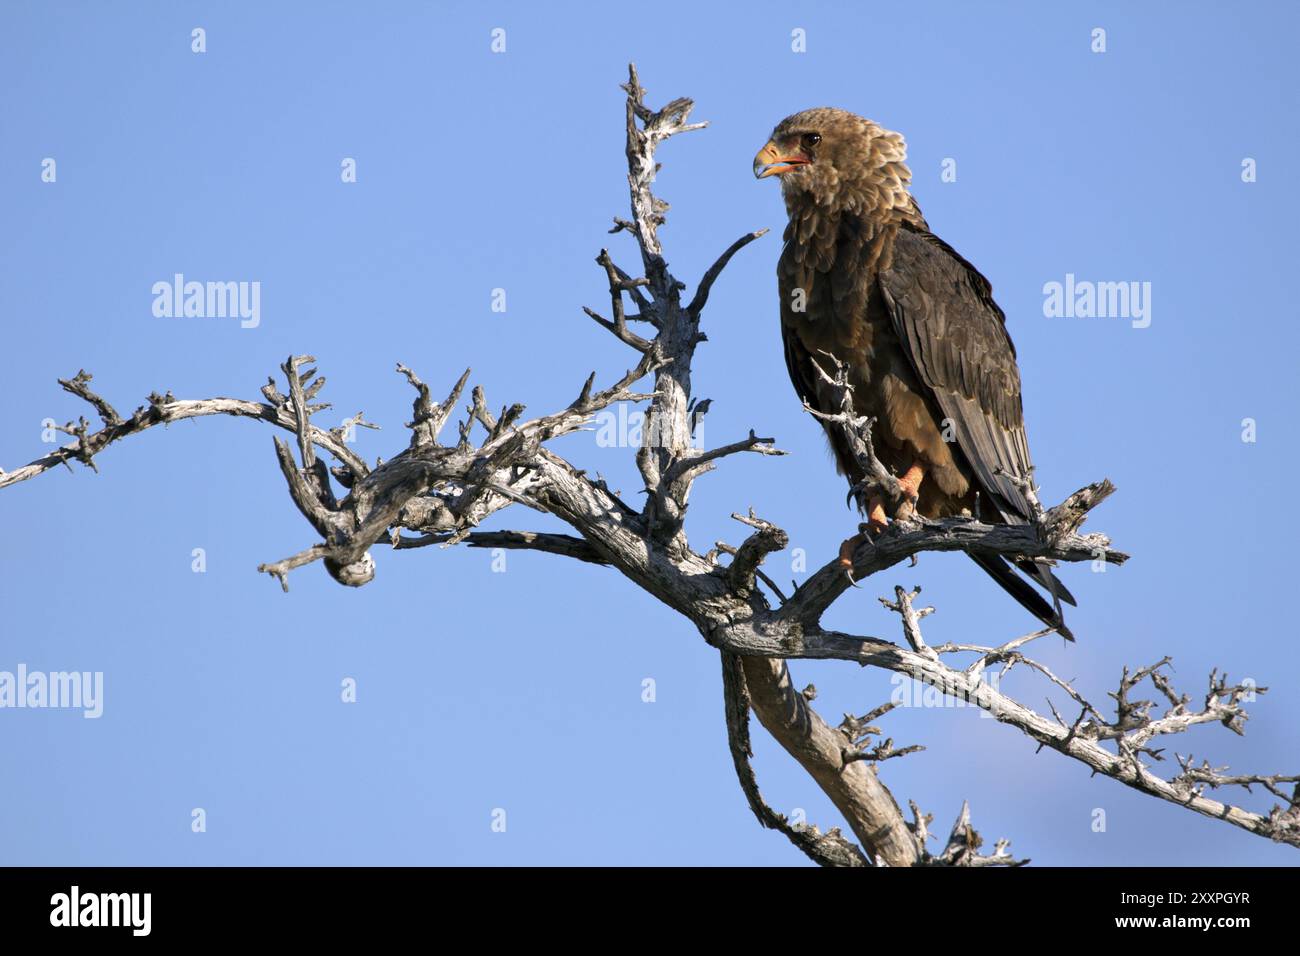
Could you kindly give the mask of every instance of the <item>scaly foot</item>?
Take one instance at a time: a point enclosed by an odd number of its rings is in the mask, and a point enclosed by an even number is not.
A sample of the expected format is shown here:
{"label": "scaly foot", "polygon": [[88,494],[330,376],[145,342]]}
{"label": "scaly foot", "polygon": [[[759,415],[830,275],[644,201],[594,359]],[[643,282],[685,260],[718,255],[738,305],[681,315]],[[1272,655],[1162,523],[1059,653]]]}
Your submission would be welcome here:
{"label": "scaly foot", "polygon": [[904,475],[898,479],[904,495],[904,500],[895,511],[895,520],[905,520],[911,517],[915,512],[919,494],[919,489],[924,477],[924,468],[918,464],[913,464]]}
{"label": "scaly foot", "polygon": [[877,496],[870,499],[868,511],[868,521],[860,524],[858,534],[842,542],[839,551],[839,562],[846,570],[850,583],[856,585],[852,576],[853,556],[859,545],[888,528],[888,521],[881,498]]}

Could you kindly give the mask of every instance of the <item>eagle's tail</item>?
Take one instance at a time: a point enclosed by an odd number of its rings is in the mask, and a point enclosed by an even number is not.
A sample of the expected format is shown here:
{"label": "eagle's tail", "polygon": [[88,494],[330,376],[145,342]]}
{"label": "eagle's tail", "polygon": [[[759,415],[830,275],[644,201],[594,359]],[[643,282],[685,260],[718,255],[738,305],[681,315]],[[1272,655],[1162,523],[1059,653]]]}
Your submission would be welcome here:
{"label": "eagle's tail", "polygon": [[1055,576],[1047,565],[1037,563],[1029,558],[1016,562],[1016,566],[1029,577],[1036,580],[1050,593],[1061,601],[1077,607],[1077,601],[1062,582]]}
{"label": "eagle's tail", "polygon": [[1065,639],[1073,641],[1074,637],[1064,621],[1059,602],[1063,600],[1072,605],[1076,603],[1074,598],[1047,567],[1026,560],[1019,563],[1019,567],[1057,599],[1051,602],[1046,599],[1001,556],[976,554],[972,553],[970,557],[1027,610],[1045,624],[1054,628]]}

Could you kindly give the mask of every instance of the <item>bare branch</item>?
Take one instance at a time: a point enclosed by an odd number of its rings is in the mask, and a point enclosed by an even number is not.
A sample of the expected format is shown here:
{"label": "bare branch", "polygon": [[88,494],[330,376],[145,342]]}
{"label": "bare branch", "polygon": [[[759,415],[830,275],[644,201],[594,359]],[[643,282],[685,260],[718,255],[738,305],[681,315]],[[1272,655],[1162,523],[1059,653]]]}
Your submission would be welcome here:
{"label": "bare branch", "polygon": [[968,803],[964,802],[952,829],[947,844],[941,854],[926,861],[930,865],[966,867],[1008,866],[1013,867],[1024,865],[1030,861],[1014,859],[1007,851],[1010,841],[998,840],[993,854],[985,855],[977,852],[984,842],[970,823],[970,812]]}
{"label": "bare branch", "polygon": [[843,762],[843,735],[825,723],[793,685],[785,662],[746,656],[741,663],[753,710],[765,728],[803,766],[842,813],[872,860],[887,866],[909,866],[919,862],[919,855],[910,831],[894,799],[872,770],[859,761]]}
{"label": "bare branch", "polygon": [[920,588],[915,588],[911,593],[907,592],[901,587],[895,586],[896,602],[890,602],[883,598],[879,599],[883,606],[898,613],[903,620],[904,636],[914,651],[934,660],[938,660],[938,654],[927,646],[921,634],[919,623],[921,619],[934,612],[934,607],[914,608],[912,601],[920,594]]}
{"label": "bare branch", "polygon": [[709,294],[714,283],[736,252],[768,232],[767,227],[757,231],[745,234],[729,246],[707,271],[702,278],[695,295],[687,307],[687,311],[696,316],[700,314],[707,302]]}
{"label": "bare branch", "polygon": [[771,456],[783,456],[789,453],[773,447],[774,438],[758,438],[751,428],[748,438],[728,445],[706,451],[692,457],[683,457],[674,464],[663,477],[664,483],[672,483],[684,477],[698,475],[718,459],[737,453],[748,452]]}
{"label": "bare branch", "polygon": [[[608,565],[608,561],[587,542],[580,538],[568,535],[534,532],[512,531],[500,531],[484,532],[477,531],[466,534],[461,540],[469,547],[535,550],[560,555],[595,564]],[[425,547],[431,545],[448,545],[453,537],[452,533],[427,534],[417,538],[399,536],[393,546],[397,550]]]}
{"label": "bare branch", "polygon": [[756,529],[755,533],[745,540],[737,551],[727,573],[731,590],[741,596],[746,598],[755,586],[755,576],[759,566],[767,554],[784,549],[788,544],[788,535],[782,530],[767,522],[754,517],[752,509],[748,517],[733,513],[733,518]]}
{"label": "bare branch", "polygon": [[[0,471],[0,489],[34,477],[70,460],[81,460],[89,465],[89,459],[110,445],[126,437],[140,433],[160,424],[168,424],[186,419],[220,415],[258,419],[297,434],[298,428],[296,417],[281,405],[269,404],[225,398],[193,400],[176,400],[169,392],[165,395],[151,394],[148,403],[136,409],[131,418],[84,435],[78,440],[24,466],[7,472]],[[367,465],[340,440],[328,432],[313,427],[309,430],[313,443],[328,452],[354,472],[363,476],[368,470]]]}
{"label": "bare branch", "polygon": [[[313,409],[304,391],[303,385],[315,375],[315,369],[308,370],[305,374],[300,374],[301,366],[317,361],[314,357],[305,355],[296,357],[290,356],[281,367],[290,388],[290,407],[295,418],[302,464],[305,469],[310,469],[315,462],[314,445],[310,420]],[[313,394],[319,391],[319,382],[317,388],[313,389]]]}
{"label": "bare branch", "polygon": [[90,389],[89,384],[93,377],[82,368],[71,380],[59,379],[59,384],[67,391],[81,398],[89,403],[94,407],[105,426],[112,426],[121,424],[122,420],[112,405]]}
{"label": "bare branch", "polygon": [[[1041,557],[1066,562],[1090,562],[1100,559],[1118,565],[1127,560],[1128,555],[1111,548],[1107,536],[1099,534],[1079,535],[1076,530],[1086,513],[1114,490],[1109,481],[1102,481],[1073,494],[1066,502],[1047,512],[1043,526],[1053,529],[1049,538],[1043,536],[1031,525],[990,525],[973,518],[961,517],[930,519],[915,515],[905,522],[897,522],[859,547],[854,559],[853,576],[857,581],[925,551],[956,551],[992,553],[1012,557]],[[787,618],[816,623],[827,608],[851,586],[838,561],[833,560],[813,574],[795,593],[782,611]]]}
{"label": "bare branch", "polygon": [[861,867],[869,864],[860,848],[842,837],[837,827],[823,835],[813,824],[790,825],[787,817],[774,811],[763,799],[750,761],[752,757],[748,718],[751,702],[745,680],[745,671],[741,658],[723,653],[722,658],[724,703],[728,732],[728,742],[739,781],[751,809],[762,826],[782,832],[798,848],[820,865],[839,867]]}

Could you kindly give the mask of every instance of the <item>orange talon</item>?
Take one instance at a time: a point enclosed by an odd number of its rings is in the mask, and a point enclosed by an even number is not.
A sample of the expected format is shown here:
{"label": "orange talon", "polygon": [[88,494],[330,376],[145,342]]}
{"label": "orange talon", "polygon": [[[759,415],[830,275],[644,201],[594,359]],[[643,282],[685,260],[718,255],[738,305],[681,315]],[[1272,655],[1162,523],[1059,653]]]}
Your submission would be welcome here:
{"label": "orange talon", "polygon": [[[850,583],[856,586],[852,573],[854,553],[860,544],[887,529],[889,525],[889,518],[885,510],[883,498],[872,495],[867,504],[867,521],[860,525],[858,534],[842,542],[839,550],[838,563],[845,569]],[[914,515],[921,485],[924,478],[924,466],[914,463],[898,480],[905,499],[896,510],[895,520],[904,520]]]}
{"label": "orange talon", "polygon": [[872,537],[881,533],[888,527],[888,520],[882,500],[879,496],[873,496],[868,503],[868,520],[860,525],[858,534],[842,542],[839,551],[839,564],[846,569],[851,584],[855,582],[852,576],[853,556],[858,546]]}
{"label": "orange talon", "polygon": [[[867,539],[867,533],[860,533],[842,542],[839,551],[838,563],[843,569],[849,584],[853,587],[858,587],[853,575],[853,557],[857,547]],[[865,523],[859,526],[864,530],[870,527]]]}
{"label": "orange talon", "polygon": [[839,564],[844,567],[851,570],[853,563],[853,556],[857,548],[862,542],[866,540],[866,536],[862,534],[858,534],[842,542],[839,551]]}
{"label": "orange talon", "polygon": [[913,464],[904,475],[899,478],[899,482],[908,498],[916,498],[919,492],[919,488],[924,477],[924,468],[918,464]]}
{"label": "orange talon", "polygon": [[899,483],[904,495],[904,500],[896,510],[896,519],[903,520],[910,518],[915,512],[919,494],[919,489],[924,478],[924,468],[918,464],[913,464],[904,475],[899,478]]}
{"label": "orange talon", "polygon": [[888,528],[888,519],[884,508],[883,501],[879,496],[875,496],[870,499],[868,511],[868,530],[873,534],[878,534]]}
{"label": "orange talon", "polygon": [[859,533],[843,542],[840,547],[839,558],[841,564],[851,568],[853,554],[859,544],[884,531],[888,526],[888,520],[881,497],[874,496],[869,500],[868,511],[868,520],[859,525]]}

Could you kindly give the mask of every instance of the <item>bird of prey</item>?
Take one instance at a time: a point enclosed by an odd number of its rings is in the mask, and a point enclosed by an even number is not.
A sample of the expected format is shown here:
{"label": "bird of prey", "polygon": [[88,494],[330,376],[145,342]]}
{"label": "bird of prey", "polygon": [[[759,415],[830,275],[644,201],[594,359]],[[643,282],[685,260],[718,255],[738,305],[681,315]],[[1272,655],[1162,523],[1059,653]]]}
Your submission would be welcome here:
{"label": "bird of prey", "polygon": [[[909,190],[903,137],[849,111],[816,107],[781,120],[753,162],[756,178],[779,177],[789,220],[778,265],[781,329],[789,375],[799,396],[815,411],[839,413],[841,391],[833,382],[839,365],[846,369],[856,416],[874,418],[871,436],[876,456],[900,480],[906,500],[891,517],[977,514],[985,521],[1022,524],[1032,516],[1025,490],[1032,468],[1023,420],[1020,379],[1015,350],[987,279],[949,245],[931,232]],[[1076,602],[1047,566],[1024,558],[1013,566],[999,555],[971,554],[975,562],[1034,615],[1072,641],[1059,604]],[[838,426],[822,420],[840,471],[858,488],[866,476]],[[889,522],[885,499],[877,494],[859,502],[869,518],[862,530],[878,534]],[[860,534],[842,545],[841,562],[849,569]]]}

